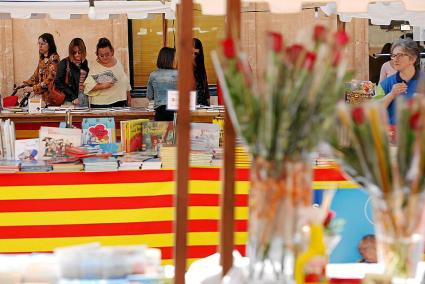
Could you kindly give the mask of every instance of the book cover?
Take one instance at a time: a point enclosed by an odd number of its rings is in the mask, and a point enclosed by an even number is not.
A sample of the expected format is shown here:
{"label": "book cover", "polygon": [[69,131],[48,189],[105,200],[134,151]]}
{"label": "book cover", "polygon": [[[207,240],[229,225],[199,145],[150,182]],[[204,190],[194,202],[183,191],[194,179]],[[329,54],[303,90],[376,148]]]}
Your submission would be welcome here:
{"label": "book cover", "polygon": [[220,136],[220,127],[218,124],[202,123],[191,123],[190,137],[191,143],[191,150],[211,151],[211,153],[214,149],[219,148]]}
{"label": "book cover", "polygon": [[124,132],[124,136],[121,138],[125,145],[125,149],[124,147],[125,152],[134,152],[141,151],[142,149],[142,135],[143,135],[142,131],[143,127],[142,123],[150,120],[146,119],[136,119],[138,120],[133,120],[125,121],[124,124],[125,131]]}
{"label": "book cover", "polygon": [[107,70],[99,74],[96,74],[92,75],[93,79],[98,83],[102,83],[109,82],[116,83],[118,80],[111,70]]}
{"label": "book cover", "polygon": [[23,139],[21,140],[16,140],[15,143],[15,160],[19,160],[23,161],[30,160],[34,160],[38,159],[39,149],[39,139]]}
{"label": "book cover", "polygon": [[113,117],[106,117],[104,118],[84,118],[82,122],[83,138],[83,144],[99,144],[114,143],[116,142],[115,131],[115,121]]}
{"label": "book cover", "polygon": [[43,160],[49,160],[53,158],[59,157],[63,157],[65,154],[65,147],[70,146],[76,147],[81,146],[82,133],[81,129],[69,128],[41,127],[39,137],[39,154],[39,158]]}
{"label": "book cover", "polygon": [[143,122],[142,137],[142,151],[144,151],[148,154],[153,155],[158,155],[162,145],[169,145],[174,143],[174,127],[173,122],[159,121],[160,122],[151,121]]}

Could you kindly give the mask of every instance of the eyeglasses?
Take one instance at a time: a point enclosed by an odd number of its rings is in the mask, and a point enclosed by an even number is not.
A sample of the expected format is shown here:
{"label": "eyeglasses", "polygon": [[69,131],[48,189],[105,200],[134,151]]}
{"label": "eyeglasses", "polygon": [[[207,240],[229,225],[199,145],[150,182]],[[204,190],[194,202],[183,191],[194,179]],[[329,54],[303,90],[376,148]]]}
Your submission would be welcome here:
{"label": "eyeglasses", "polygon": [[408,54],[402,53],[398,53],[396,54],[391,54],[390,57],[392,59],[400,59],[401,57],[408,56]]}
{"label": "eyeglasses", "polygon": [[103,54],[98,54],[98,57],[101,58],[107,58],[112,56],[112,53],[108,53],[110,52]]}
{"label": "eyeglasses", "polygon": [[37,43],[39,46],[43,46],[49,44],[46,42],[39,42]]}

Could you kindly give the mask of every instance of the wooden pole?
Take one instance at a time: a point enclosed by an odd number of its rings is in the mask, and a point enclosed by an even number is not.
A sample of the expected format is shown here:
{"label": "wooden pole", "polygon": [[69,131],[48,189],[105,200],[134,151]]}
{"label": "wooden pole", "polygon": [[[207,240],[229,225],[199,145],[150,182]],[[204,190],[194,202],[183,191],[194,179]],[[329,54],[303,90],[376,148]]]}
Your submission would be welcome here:
{"label": "wooden pole", "polygon": [[341,21],[340,18],[339,14],[338,16],[337,14],[337,30],[341,30],[345,31],[346,29],[346,23]]}
{"label": "wooden pole", "polygon": [[175,235],[174,252],[175,274],[174,284],[185,284],[185,279],[187,252],[187,226],[188,204],[189,155],[190,147],[190,136],[189,138],[190,122],[189,104],[190,92],[194,86],[192,56],[193,58],[193,41],[192,37],[193,15],[193,0],[181,0],[180,10],[178,14],[180,16],[179,27],[179,34],[177,47],[178,55],[179,68],[178,72],[179,78],[178,82],[179,96],[177,120],[177,145],[178,149],[177,154],[177,167],[176,171],[177,191],[175,201]]}
{"label": "wooden pole", "polygon": [[168,45],[168,21],[165,17],[165,14],[162,14],[162,24],[163,40],[163,47],[167,47]]}
{"label": "wooden pole", "polygon": [[[235,220],[234,216],[235,196],[235,144],[236,136],[235,131],[227,111],[226,110],[224,128],[224,162],[222,175],[223,181],[223,191],[221,195],[221,221],[220,228],[221,232],[220,239],[220,247],[221,263],[223,270],[223,276],[229,271],[233,264],[234,234],[234,224]],[[227,15],[226,36],[231,38],[240,39],[241,9],[241,0],[227,0]]]}

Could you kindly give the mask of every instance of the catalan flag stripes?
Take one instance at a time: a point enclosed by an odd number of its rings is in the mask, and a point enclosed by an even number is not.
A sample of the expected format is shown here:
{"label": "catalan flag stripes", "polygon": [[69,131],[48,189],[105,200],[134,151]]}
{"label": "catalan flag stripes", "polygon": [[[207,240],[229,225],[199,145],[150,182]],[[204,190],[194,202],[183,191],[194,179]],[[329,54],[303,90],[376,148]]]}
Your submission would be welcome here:
{"label": "catalan flag stripes", "polygon": [[[147,171],[123,171],[111,173],[34,173],[2,174],[0,181],[0,253],[50,252],[58,247],[93,242],[99,242],[105,245],[145,244],[162,249],[163,264],[172,262],[174,209],[173,204],[175,187],[173,170]],[[217,251],[219,239],[219,218],[220,168],[193,168],[190,172],[188,255],[191,261],[204,257]],[[244,253],[247,236],[249,173],[247,169],[238,169],[237,174],[235,210],[236,210],[235,233],[236,248]],[[327,169],[315,169],[316,188],[352,187],[334,167]]]}

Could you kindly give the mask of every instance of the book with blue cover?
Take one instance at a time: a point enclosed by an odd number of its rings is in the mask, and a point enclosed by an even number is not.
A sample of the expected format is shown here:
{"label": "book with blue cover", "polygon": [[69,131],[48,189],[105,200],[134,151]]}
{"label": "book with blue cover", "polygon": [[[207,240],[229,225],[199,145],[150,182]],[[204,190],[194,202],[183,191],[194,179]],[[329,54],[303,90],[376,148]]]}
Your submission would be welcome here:
{"label": "book with blue cover", "polygon": [[116,142],[115,129],[115,121],[113,117],[105,117],[103,118],[84,118],[82,122],[83,140],[83,144],[103,144],[114,143]]}

